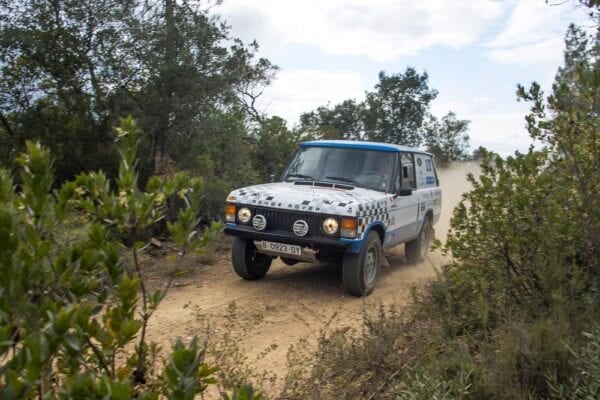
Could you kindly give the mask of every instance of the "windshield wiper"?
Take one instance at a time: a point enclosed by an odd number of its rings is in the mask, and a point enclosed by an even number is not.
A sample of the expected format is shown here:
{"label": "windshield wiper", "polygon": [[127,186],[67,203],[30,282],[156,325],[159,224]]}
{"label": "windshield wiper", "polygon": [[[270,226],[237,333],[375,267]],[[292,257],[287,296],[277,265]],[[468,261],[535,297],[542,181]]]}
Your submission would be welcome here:
{"label": "windshield wiper", "polygon": [[286,177],[286,181],[290,178],[294,177],[297,178],[302,178],[314,181],[315,179],[311,176],[303,174],[288,174]]}
{"label": "windshield wiper", "polygon": [[347,182],[357,184],[359,183],[354,180],[349,178],[337,176],[326,176],[325,179],[337,180],[338,181]]}

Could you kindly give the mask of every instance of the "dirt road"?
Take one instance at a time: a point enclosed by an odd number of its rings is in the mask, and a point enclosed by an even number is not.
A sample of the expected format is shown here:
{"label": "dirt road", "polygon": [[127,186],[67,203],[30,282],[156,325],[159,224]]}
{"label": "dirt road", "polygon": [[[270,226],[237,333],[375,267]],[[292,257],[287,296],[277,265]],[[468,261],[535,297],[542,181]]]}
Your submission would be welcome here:
{"label": "dirt road", "polygon": [[[430,260],[418,265],[408,265],[403,258],[403,245],[387,253],[378,285],[372,294],[364,298],[357,298],[347,294],[342,284],[341,266],[301,264],[291,267],[276,260],[267,276],[259,281],[247,281],[240,279],[232,270],[226,242],[221,250],[209,256],[214,262],[210,265],[201,264],[201,258],[193,256],[188,260],[187,273],[176,281],[176,287],[168,295],[150,322],[150,339],[162,343],[166,346],[177,337],[187,339],[194,335],[205,336],[209,325],[211,336],[219,336],[227,332],[239,340],[238,344],[252,365],[259,371],[266,371],[277,376],[272,391],[280,386],[286,371],[286,355],[289,347],[300,339],[315,337],[321,329],[348,326],[358,326],[361,321],[360,312],[363,306],[370,307],[378,304],[404,306],[410,301],[410,290],[413,285],[422,283],[435,276],[434,267],[440,267],[445,261],[439,252],[430,253]],[[464,165],[459,168],[442,171],[440,179],[444,193],[442,216],[436,227],[437,238],[444,239],[451,212],[468,186],[465,180],[465,173],[476,168]],[[155,269],[152,278],[157,284],[161,277],[160,270]]]}

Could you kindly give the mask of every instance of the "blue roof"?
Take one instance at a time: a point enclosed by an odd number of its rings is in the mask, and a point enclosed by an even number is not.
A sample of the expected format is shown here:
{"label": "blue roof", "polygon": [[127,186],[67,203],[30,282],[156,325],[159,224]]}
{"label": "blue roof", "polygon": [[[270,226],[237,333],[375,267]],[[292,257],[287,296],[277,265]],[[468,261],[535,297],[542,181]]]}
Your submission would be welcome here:
{"label": "blue roof", "polygon": [[379,142],[363,141],[341,140],[318,140],[303,142],[299,145],[310,147],[330,147],[353,148],[365,149],[389,152],[410,151],[425,154],[431,154],[429,153],[417,148],[401,145]]}

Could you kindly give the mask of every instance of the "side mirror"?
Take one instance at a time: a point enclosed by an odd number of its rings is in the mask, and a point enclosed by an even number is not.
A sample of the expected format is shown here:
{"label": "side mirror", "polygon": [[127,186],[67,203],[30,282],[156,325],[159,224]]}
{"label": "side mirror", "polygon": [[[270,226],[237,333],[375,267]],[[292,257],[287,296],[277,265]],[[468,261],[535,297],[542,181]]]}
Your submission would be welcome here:
{"label": "side mirror", "polygon": [[276,175],[273,174],[269,175],[270,182],[275,182],[275,176]]}
{"label": "side mirror", "polygon": [[402,197],[411,196],[412,194],[412,190],[411,188],[401,187],[398,190],[397,194]]}

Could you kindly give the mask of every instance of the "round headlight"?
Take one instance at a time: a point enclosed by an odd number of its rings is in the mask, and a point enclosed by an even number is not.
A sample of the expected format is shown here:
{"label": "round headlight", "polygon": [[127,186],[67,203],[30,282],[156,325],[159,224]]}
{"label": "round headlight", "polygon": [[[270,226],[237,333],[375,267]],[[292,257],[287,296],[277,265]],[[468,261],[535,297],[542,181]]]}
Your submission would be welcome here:
{"label": "round headlight", "polygon": [[336,233],[338,229],[338,223],[336,219],[332,218],[328,218],[323,221],[322,228],[323,226],[323,231],[327,234],[332,235]]}
{"label": "round headlight", "polygon": [[239,221],[243,223],[247,223],[250,221],[251,217],[251,211],[247,208],[243,207],[245,208],[240,208],[238,211],[238,217]]}

